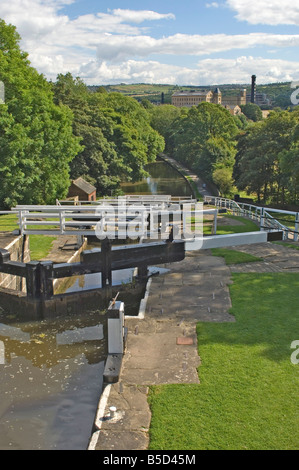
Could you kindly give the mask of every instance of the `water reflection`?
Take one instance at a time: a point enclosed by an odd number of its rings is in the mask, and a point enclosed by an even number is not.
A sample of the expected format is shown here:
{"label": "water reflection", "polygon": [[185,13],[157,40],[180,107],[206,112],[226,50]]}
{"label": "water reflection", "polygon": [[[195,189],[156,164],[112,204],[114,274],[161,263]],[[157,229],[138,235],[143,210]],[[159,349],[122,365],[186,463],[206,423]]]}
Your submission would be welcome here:
{"label": "water reflection", "polygon": [[[69,293],[78,291],[83,290],[90,290],[102,287],[102,277],[101,273],[96,273],[92,274],[88,274],[83,276],[77,276],[69,280],[69,284],[65,292]],[[132,283],[134,279],[134,274],[136,274],[136,268],[125,269],[112,272],[112,285],[115,286]]]}
{"label": "water reflection", "polygon": [[102,386],[102,380],[106,351],[103,316],[100,312],[88,312],[81,316],[62,319],[52,322],[47,321],[26,323],[6,323],[3,313],[0,318],[0,344],[2,344],[3,362],[0,366],[0,450],[78,450],[87,448]]}
{"label": "water reflection", "polygon": [[151,194],[169,195],[176,196],[193,196],[192,191],[189,184],[178,171],[173,168],[166,162],[159,160],[146,166],[146,169],[150,176],[142,180],[135,183],[121,183],[121,189],[127,194],[142,194],[146,195]]}

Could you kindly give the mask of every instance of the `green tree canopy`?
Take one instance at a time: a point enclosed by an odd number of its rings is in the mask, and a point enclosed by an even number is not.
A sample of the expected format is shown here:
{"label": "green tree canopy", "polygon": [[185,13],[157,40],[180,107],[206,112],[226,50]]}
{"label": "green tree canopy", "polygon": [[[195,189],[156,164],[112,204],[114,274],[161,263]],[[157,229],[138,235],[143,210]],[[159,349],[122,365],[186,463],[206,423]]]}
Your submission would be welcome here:
{"label": "green tree canopy", "polygon": [[204,176],[208,180],[213,181],[213,171],[216,169],[227,168],[232,172],[235,154],[235,139],[238,133],[238,128],[234,119],[226,109],[222,106],[204,102],[195,107],[188,109],[183,109],[179,117],[174,122],[172,128],[172,148],[173,156],[177,159]]}
{"label": "green tree canopy", "polygon": [[73,159],[80,149],[78,140],[73,136],[72,127],[73,114],[68,107],[54,105],[53,96],[50,83],[31,66],[26,53],[22,52],[19,45],[20,39],[15,27],[0,20],[0,78],[5,87],[5,104],[0,105],[0,146],[1,150],[0,165],[0,207],[11,207],[18,203],[54,203],[56,198],[65,197],[69,186],[69,163]]}
{"label": "green tree canopy", "polygon": [[71,74],[58,75],[57,81],[54,85],[55,98],[57,103],[62,103],[70,107],[74,114],[74,123],[73,127],[75,135],[82,138],[83,151],[71,162],[71,174],[73,178],[83,176],[96,185],[98,192],[103,195],[110,194],[111,190],[116,190],[121,181],[135,181],[146,175],[144,167],[149,161],[154,161],[156,157],[164,148],[164,140],[150,125],[148,112],[136,100],[124,96],[119,93],[108,93],[104,92],[90,93],[87,87],[80,79],[74,79]]}
{"label": "green tree canopy", "polygon": [[234,176],[238,188],[247,190],[249,192],[256,192],[259,201],[260,199],[265,203],[269,200],[271,201],[284,203],[288,192],[291,198],[291,193],[297,177],[295,175],[294,170],[297,166],[296,150],[298,143],[296,139],[299,113],[287,111],[278,110],[270,113],[267,119],[256,123],[250,126],[246,132],[240,136],[237,147],[238,151],[234,171]]}
{"label": "green tree canopy", "polygon": [[253,103],[247,103],[246,105],[242,105],[241,108],[244,115],[249,119],[255,122],[259,121],[263,119],[263,115],[261,110],[259,106]]}
{"label": "green tree canopy", "polygon": [[172,145],[171,137],[172,135],[172,127],[175,120],[179,117],[181,113],[180,109],[172,105],[166,104],[162,106],[153,106],[150,110],[150,122],[152,127],[164,137],[165,141],[165,152],[171,151]]}

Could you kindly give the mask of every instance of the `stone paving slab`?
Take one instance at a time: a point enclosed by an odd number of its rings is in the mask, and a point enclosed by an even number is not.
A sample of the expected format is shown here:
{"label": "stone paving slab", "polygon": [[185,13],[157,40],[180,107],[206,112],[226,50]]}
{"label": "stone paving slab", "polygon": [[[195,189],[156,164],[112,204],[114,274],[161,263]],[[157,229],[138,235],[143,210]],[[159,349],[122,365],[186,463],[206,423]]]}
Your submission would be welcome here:
{"label": "stone paving slab", "polygon": [[117,412],[115,418],[103,420],[95,448],[97,450],[142,450],[148,447],[148,430],[150,423],[150,411],[147,402],[148,387],[152,385],[180,383],[199,383],[198,370],[200,363],[197,344],[196,325],[198,321],[228,322],[235,319],[227,312],[231,305],[228,287],[231,281],[231,274],[223,259],[210,256],[209,252],[191,252],[180,262],[162,266],[168,269],[168,273],[152,278],[144,319],[126,318],[128,333],[126,349],[123,361],[119,384],[113,384],[105,410],[104,416],[109,416],[109,406],[116,406]]}
{"label": "stone paving slab", "polygon": [[77,237],[73,235],[67,236],[63,235],[57,237],[53,242],[52,247],[49,253],[43,260],[50,260],[56,263],[65,263],[69,262],[70,258],[77,252],[79,248],[77,242]]}
{"label": "stone paving slab", "polygon": [[232,272],[258,272],[262,273],[271,272],[299,272],[299,251],[288,247],[282,244],[276,244],[269,242],[267,243],[252,245],[243,245],[232,249],[240,251],[259,257],[263,258],[264,261],[244,264],[240,265],[231,265],[230,268]]}
{"label": "stone paving slab", "polygon": [[151,335],[146,332],[128,336],[127,352],[126,352],[123,363],[123,373],[128,383],[135,384],[150,385],[172,383],[199,383],[197,368],[200,362],[197,350],[197,343],[195,327],[188,332],[188,336],[193,338],[193,345],[177,345],[177,338],[185,335],[182,325],[178,326],[166,321],[162,331],[157,331]]}

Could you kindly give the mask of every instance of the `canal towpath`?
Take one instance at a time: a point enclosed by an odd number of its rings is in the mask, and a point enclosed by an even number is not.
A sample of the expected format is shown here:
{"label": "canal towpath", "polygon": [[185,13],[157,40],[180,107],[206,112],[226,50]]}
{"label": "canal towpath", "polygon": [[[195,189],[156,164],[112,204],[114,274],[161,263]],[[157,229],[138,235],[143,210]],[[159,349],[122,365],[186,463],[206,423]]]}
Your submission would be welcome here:
{"label": "canal towpath", "polygon": [[163,154],[160,157],[183,175],[187,180],[192,181],[201,195],[203,199],[207,196],[215,195],[209,186],[203,178],[199,176],[171,157],[167,155]]}
{"label": "canal towpath", "polygon": [[212,256],[209,249],[186,253],[186,257],[183,261],[167,265],[168,272],[153,278],[150,284],[147,303],[144,316],[126,319],[125,323],[128,329],[128,338],[119,381],[105,386],[99,406],[96,421],[97,429],[91,438],[89,450],[107,451],[122,450],[147,450],[149,445],[149,430],[151,419],[151,413],[148,401],[149,387],[153,385],[199,383],[198,369],[201,363],[200,346],[197,342],[196,327],[197,322],[234,322],[235,318],[229,313],[231,302],[229,290],[232,272],[251,272],[262,273],[285,272],[299,272],[299,252],[282,245],[267,242],[253,245],[247,245],[230,248],[254,255],[263,259],[253,263],[227,266],[223,258]]}
{"label": "canal towpath", "polygon": [[127,342],[119,381],[114,384],[105,384],[101,398],[95,423],[97,429],[91,438],[89,450],[143,450],[148,449],[151,414],[147,399],[150,385],[199,383],[197,370],[200,364],[197,342],[196,325],[199,321],[231,322],[235,320],[228,312],[231,305],[228,287],[230,280],[230,272],[223,259],[212,256],[209,252],[187,252],[184,261],[163,265],[167,272],[151,278],[149,283],[147,304],[143,315],[131,318],[126,316],[125,325],[128,330]]}

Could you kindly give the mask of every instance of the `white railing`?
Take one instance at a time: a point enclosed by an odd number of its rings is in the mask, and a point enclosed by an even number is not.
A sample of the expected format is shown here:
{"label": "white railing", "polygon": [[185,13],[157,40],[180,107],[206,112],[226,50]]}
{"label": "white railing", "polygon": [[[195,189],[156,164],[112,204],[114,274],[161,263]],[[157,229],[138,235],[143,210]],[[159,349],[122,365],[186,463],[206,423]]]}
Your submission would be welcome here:
{"label": "white railing", "polygon": [[[205,199],[206,203],[214,205],[219,209],[223,208],[231,211],[233,215],[246,217],[251,219],[259,225],[261,231],[276,231],[278,230],[283,232],[283,240],[291,239],[294,241],[298,241],[299,227],[299,213],[294,211],[289,211],[278,209],[261,207],[253,205],[253,204],[237,202],[230,199],[211,196],[206,196]],[[292,223],[290,227],[280,222],[271,214],[276,214],[289,215],[293,217],[294,223]],[[291,226],[294,225],[294,228]]]}
{"label": "white railing", "polygon": [[115,205],[95,205],[83,206],[71,205],[65,206],[61,205],[45,206],[16,206],[13,212],[18,214],[19,231],[23,235],[33,235],[37,234],[58,236],[59,235],[95,236],[99,238],[137,238],[141,240],[145,238],[167,238],[173,228],[177,225],[180,238],[188,238],[194,235],[194,232],[202,234],[203,216],[207,214],[213,214],[213,227],[212,231],[215,235],[217,228],[217,209],[202,210],[202,204],[192,204],[189,199],[188,203],[173,203],[167,206],[154,204],[149,206],[133,204]]}
{"label": "white railing", "polygon": [[[22,235],[30,235],[37,234],[58,236],[56,235],[78,235],[82,236],[95,235],[98,224],[103,228],[106,227],[107,237],[113,234],[109,232],[109,227],[115,225],[116,213],[111,206],[63,206],[59,205],[57,206],[16,206],[15,210],[18,214],[18,222],[20,231]],[[132,217],[125,212],[117,211],[117,225],[118,229],[125,228]],[[146,219],[147,213],[146,209],[138,208],[139,212],[139,219],[138,215],[134,215],[134,219],[140,224],[142,233],[145,232],[147,223]]]}

